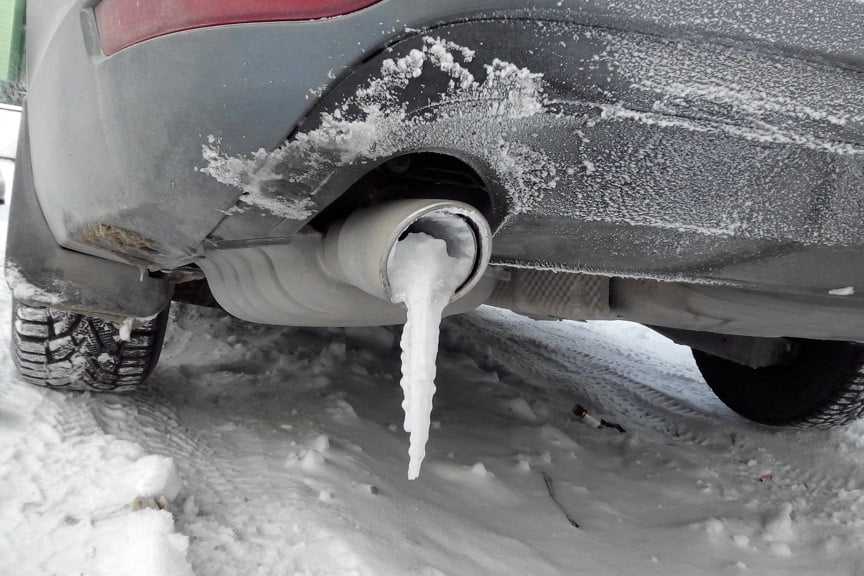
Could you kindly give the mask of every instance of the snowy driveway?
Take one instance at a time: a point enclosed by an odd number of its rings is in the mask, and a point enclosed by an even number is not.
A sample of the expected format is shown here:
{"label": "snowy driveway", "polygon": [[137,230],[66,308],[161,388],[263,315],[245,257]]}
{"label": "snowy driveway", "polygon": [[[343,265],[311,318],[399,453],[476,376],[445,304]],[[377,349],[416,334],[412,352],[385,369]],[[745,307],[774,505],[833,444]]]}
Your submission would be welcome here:
{"label": "snowy driveway", "polygon": [[[7,350],[8,326],[3,325],[0,357],[0,575],[173,576],[330,575],[421,576],[594,574],[864,574],[864,424],[843,432],[807,434],[769,432],[738,419],[709,395],[685,349],[634,325],[534,322],[492,308],[445,322],[429,453],[418,481],[406,480],[407,438],[400,426],[399,354],[394,331],[281,329],[243,324],[217,311],[177,306],[152,391],[128,397],[67,395],[32,389],[16,381]],[[625,430],[594,426],[572,412],[577,405]],[[0,317],[10,318],[8,293],[0,291]]]}

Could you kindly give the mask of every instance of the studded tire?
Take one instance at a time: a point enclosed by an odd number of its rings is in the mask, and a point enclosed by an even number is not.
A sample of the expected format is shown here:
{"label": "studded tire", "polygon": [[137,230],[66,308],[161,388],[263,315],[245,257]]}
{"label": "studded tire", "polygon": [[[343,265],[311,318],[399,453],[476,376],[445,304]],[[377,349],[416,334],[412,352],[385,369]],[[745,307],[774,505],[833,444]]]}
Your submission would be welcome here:
{"label": "studded tire", "polygon": [[747,419],[766,425],[824,429],[839,427],[864,417],[864,345],[852,343],[819,341],[799,341],[797,354],[791,361],[781,365],[755,369],[693,349],[694,359],[705,380],[719,398],[731,409]]}
{"label": "studded tire", "polygon": [[168,319],[167,309],[152,320],[136,322],[127,340],[123,341],[117,326],[111,322],[92,317],[14,302],[13,307],[12,339],[13,357],[21,378],[32,384],[59,390],[101,392],[128,392],[141,387],[158,362]]}

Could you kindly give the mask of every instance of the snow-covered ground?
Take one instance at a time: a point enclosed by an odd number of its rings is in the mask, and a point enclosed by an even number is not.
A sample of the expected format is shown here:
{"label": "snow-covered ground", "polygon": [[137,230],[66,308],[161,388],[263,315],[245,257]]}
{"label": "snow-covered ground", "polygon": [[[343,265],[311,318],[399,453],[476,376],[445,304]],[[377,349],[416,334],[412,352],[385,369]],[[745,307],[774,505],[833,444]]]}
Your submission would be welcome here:
{"label": "snow-covered ground", "polygon": [[[0,381],[0,575],[150,576],[331,575],[415,576],[606,574],[864,574],[864,425],[833,433],[777,433],[741,421],[715,400],[700,379],[686,349],[636,325],[603,323],[535,322],[491,308],[444,322],[431,438],[420,479],[407,480],[407,437],[401,428],[398,329],[317,330],[245,325],[218,311],[176,306],[162,361],[148,392],[132,396],[64,395],[28,387],[16,380],[8,353],[9,295],[0,291]],[[600,417],[626,430],[589,425]],[[589,412],[588,419],[573,415],[577,404]]]}

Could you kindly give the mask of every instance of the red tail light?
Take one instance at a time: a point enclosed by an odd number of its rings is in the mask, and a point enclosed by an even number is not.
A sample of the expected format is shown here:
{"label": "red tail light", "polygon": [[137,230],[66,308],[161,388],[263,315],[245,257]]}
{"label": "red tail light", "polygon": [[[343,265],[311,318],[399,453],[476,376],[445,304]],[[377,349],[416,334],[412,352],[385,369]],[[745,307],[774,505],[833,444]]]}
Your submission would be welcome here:
{"label": "red tail light", "polygon": [[318,19],[350,13],[375,3],[381,0],[104,0],[96,6],[96,15],[99,27],[103,52],[108,55],[145,40],[180,31],[227,24]]}

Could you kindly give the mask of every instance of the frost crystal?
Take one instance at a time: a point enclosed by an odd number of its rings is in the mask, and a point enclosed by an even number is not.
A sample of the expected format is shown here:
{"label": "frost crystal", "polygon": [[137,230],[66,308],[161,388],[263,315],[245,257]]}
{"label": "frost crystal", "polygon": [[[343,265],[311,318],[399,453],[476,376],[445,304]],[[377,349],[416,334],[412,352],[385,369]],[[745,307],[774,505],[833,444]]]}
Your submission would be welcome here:
{"label": "frost crystal", "polygon": [[[298,133],[274,151],[259,150],[248,155],[232,156],[223,151],[220,139],[211,135],[201,149],[206,165],[199,170],[225,184],[244,191],[240,201],[289,220],[305,220],[314,213],[314,193],[333,172],[348,164],[385,158],[404,151],[441,148],[456,139],[461,148],[487,160],[488,164],[498,169],[517,213],[524,210],[556,182],[554,166],[542,153],[521,145],[511,148],[502,135],[508,119],[525,118],[543,112],[545,105],[542,75],[497,58],[473,69],[485,71],[485,79],[479,80],[469,68],[477,55],[474,50],[437,37],[424,36],[421,45],[398,57],[383,60],[379,72],[333,110],[320,113],[316,128]],[[404,90],[421,77],[431,80],[434,74],[443,74],[449,79],[436,97],[420,110],[406,110]]]}

